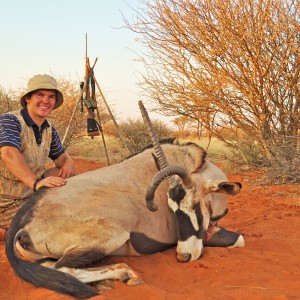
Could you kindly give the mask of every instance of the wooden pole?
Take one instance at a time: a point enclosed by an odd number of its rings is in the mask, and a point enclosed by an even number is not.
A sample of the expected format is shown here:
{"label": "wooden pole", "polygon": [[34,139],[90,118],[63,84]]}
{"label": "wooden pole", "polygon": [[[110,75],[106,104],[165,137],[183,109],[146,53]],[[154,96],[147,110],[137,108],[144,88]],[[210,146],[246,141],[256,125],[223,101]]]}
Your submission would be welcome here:
{"label": "wooden pole", "polygon": [[[95,102],[97,114],[99,124],[97,126],[101,128],[98,128],[101,134],[103,144],[107,161],[108,165],[110,165],[110,163],[107,149],[104,134],[102,128],[102,126],[99,111],[98,109],[96,99],[92,92],[92,97]],[[92,67],[90,67],[90,62],[88,59],[86,67],[88,72],[88,76],[89,78],[93,77],[94,72],[93,70],[96,64],[98,58],[96,58],[94,63]],[[94,118],[95,113],[92,111],[86,106],[86,108],[90,117]]]}
{"label": "wooden pole", "polygon": [[[97,57],[92,67],[91,68],[89,60],[87,56],[87,35],[86,33],[85,62],[86,60],[85,69],[85,81],[78,99],[78,101],[74,109],[70,120],[65,132],[64,136],[62,140],[62,144],[63,146],[66,138],[72,122],[74,118],[75,114],[83,96],[84,92],[86,92],[86,97],[90,93],[88,83],[89,83],[89,79],[92,77],[97,87],[107,109],[115,125],[121,140],[125,148],[130,152],[124,140],[123,136],[119,127],[108,105],[100,87],[95,77],[93,70],[98,58]],[[101,133],[104,146],[107,159],[109,166],[109,160],[103,133],[101,128],[100,133],[101,131]],[[99,115],[98,107],[96,107],[98,120],[101,127],[100,113]],[[92,117],[94,117],[94,113],[92,112],[86,107],[87,109],[87,113]]]}
{"label": "wooden pole", "polygon": [[68,125],[65,132],[64,136],[62,140],[62,145],[64,145],[65,140],[67,136],[68,132],[70,128],[70,126],[73,120],[78,107],[81,101],[81,99],[82,97],[87,84],[87,78],[84,83],[84,85],[78,98],[78,100],[76,106],[74,107],[73,112]]}
{"label": "wooden pole", "polygon": [[119,134],[121,140],[125,148],[130,152],[130,151],[127,146],[124,140],[123,136],[115,119],[108,105],[100,87],[96,79],[94,74],[92,74],[92,76],[98,89],[101,96],[108,111],[116,127]]}
{"label": "wooden pole", "polygon": [[103,143],[106,156],[108,165],[110,165],[109,157],[108,154],[105,140],[104,135],[102,128],[102,126],[99,112],[98,107],[96,108],[98,120],[99,122],[99,127],[101,128],[99,128],[102,138]]}

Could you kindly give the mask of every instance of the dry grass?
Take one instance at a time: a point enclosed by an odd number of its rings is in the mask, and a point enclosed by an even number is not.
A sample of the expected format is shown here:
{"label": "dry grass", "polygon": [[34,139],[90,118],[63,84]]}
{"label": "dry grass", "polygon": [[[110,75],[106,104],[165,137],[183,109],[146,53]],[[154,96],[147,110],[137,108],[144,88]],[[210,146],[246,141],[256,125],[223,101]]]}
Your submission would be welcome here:
{"label": "dry grass", "polygon": [[[79,141],[68,147],[67,151],[69,152],[71,156],[78,158],[97,161],[106,163],[107,161],[104,145],[101,137],[97,136],[92,139],[90,137],[84,136]],[[191,141],[197,144],[205,149],[208,153],[208,158],[212,161],[217,163],[220,162],[226,166],[226,161],[224,164],[224,155],[229,149],[221,142],[216,139],[212,139],[210,143],[208,139],[204,138],[199,140],[197,139],[179,139],[183,142]],[[110,136],[106,136],[105,140],[108,156],[111,165],[112,164],[122,161],[125,157],[129,155],[128,151],[121,145],[116,138]]]}
{"label": "dry grass", "polygon": [[198,139],[197,138],[193,139],[179,139],[183,142],[191,141],[197,144],[203,148],[207,153],[207,158],[211,161],[217,164],[222,165],[222,169],[227,173],[234,173],[240,171],[232,167],[232,162],[226,159],[230,152],[230,150],[226,145],[225,143],[221,141],[216,138],[209,139],[205,137],[204,138]]}
{"label": "dry grass", "polygon": [[[106,154],[104,144],[101,136],[97,136],[93,138],[87,136],[83,136],[82,138],[72,145],[69,146],[67,150],[70,155],[74,157],[97,161],[102,162],[107,162]],[[116,139],[108,136],[105,136],[105,143],[109,160],[111,164],[117,163],[118,162],[125,158],[128,154],[127,150],[122,147]]]}

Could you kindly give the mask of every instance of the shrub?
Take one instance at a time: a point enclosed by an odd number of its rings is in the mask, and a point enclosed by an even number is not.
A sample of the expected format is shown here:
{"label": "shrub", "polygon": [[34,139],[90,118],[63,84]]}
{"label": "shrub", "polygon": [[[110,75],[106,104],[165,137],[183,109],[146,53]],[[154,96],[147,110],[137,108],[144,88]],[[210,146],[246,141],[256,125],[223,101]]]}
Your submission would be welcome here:
{"label": "shrub", "polygon": [[[147,129],[141,118],[136,120],[130,118],[125,121],[123,121],[119,124],[119,128],[124,140],[131,154],[139,151],[147,145],[152,143]],[[171,136],[172,130],[163,122],[159,120],[152,120],[153,127],[159,138],[159,139]],[[120,144],[123,144],[120,136],[116,128],[112,126],[105,128],[105,132],[113,136],[118,140]]]}

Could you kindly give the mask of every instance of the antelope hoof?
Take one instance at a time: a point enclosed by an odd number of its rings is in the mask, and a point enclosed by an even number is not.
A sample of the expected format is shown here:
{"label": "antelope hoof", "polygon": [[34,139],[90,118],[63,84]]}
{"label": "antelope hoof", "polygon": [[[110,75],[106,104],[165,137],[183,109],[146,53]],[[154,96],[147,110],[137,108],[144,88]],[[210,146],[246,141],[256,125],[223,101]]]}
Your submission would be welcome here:
{"label": "antelope hoof", "polygon": [[227,248],[245,247],[245,241],[243,236],[241,234],[238,239],[235,243],[235,244]]}
{"label": "antelope hoof", "polygon": [[189,262],[191,258],[191,254],[181,254],[177,253],[177,257],[176,257],[178,262]]}
{"label": "antelope hoof", "polygon": [[141,279],[131,279],[133,278],[129,279],[127,282],[127,285],[132,286],[136,286],[141,284],[142,282],[143,284],[143,280]]}
{"label": "antelope hoof", "polygon": [[102,280],[97,283],[96,285],[96,289],[100,292],[108,291],[115,288],[115,284],[114,280],[106,279],[107,280]]}
{"label": "antelope hoof", "polygon": [[[140,284],[144,281],[140,278],[137,278],[139,277],[135,274],[133,272],[133,274],[128,274],[130,273],[127,272],[123,273],[120,277],[120,281],[124,282],[128,285],[131,286],[135,286]],[[131,275],[133,275],[134,274],[134,276]]]}

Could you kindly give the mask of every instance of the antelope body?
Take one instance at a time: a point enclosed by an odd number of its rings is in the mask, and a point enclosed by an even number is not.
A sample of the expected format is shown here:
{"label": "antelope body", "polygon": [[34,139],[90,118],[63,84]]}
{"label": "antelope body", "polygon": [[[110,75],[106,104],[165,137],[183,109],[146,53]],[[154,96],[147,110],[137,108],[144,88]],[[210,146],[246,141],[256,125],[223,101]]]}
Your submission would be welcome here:
{"label": "antelope body", "polygon": [[[173,139],[161,145],[170,166],[178,166],[186,171],[189,181],[179,172],[167,171],[155,178],[159,168],[153,156],[153,148],[148,148],[118,164],[85,173],[69,178],[66,186],[58,188],[40,190],[28,200],[15,216],[6,237],[6,250],[9,261],[17,274],[23,279],[36,285],[81,298],[85,298],[97,295],[96,291],[84,283],[107,279],[119,279],[133,284],[141,282],[139,276],[125,264],[119,264],[98,268],[85,268],[107,255],[137,256],[155,253],[177,245],[177,260],[184,262],[198,259],[201,255],[209,227],[228,212],[226,195],[233,195],[239,192],[241,184],[228,182],[226,177],[220,169],[205,158],[205,153],[202,148],[192,143],[180,145]],[[209,246],[223,246],[232,247],[245,245],[241,235],[213,226],[212,238],[205,243]],[[157,205],[157,211],[148,210],[145,198],[146,193]],[[172,175],[176,182],[170,188],[164,179]],[[40,258],[52,258],[56,261],[36,262]],[[19,255],[17,249],[26,257],[32,261],[25,260]]]}

